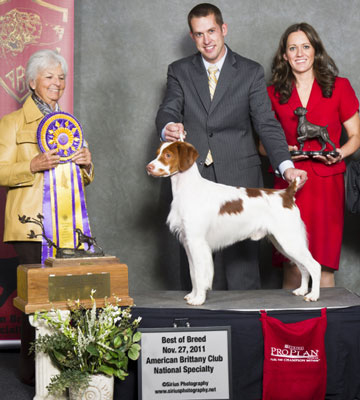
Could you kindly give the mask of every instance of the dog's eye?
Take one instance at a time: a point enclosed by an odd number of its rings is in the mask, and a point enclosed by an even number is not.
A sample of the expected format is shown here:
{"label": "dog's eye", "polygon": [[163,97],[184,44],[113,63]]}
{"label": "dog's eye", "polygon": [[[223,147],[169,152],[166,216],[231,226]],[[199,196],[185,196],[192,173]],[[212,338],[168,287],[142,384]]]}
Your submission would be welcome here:
{"label": "dog's eye", "polygon": [[171,153],[166,153],[164,154],[166,159],[167,157],[168,159],[171,158]]}

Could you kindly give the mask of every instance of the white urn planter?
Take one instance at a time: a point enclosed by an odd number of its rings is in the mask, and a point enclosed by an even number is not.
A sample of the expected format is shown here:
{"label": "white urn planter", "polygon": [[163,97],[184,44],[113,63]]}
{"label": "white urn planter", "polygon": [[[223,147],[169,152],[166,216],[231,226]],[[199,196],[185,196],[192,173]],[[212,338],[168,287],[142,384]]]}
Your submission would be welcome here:
{"label": "white urn planter", "polygon": [[70,400],[113,400],[114,388],[114,376],[108,376],[101,374],[95,374],[97,375],[92,375],[90,381],[89,385],[83,393],[74,396],[71,391],[69,396]]}

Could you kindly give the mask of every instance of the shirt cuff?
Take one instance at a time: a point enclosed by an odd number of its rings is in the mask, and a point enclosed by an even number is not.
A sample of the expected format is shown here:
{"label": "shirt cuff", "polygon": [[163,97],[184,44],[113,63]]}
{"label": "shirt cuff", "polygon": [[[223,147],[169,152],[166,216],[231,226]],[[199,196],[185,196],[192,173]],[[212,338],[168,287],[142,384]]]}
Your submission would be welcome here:
{"label": "shirt cuff", "polygon": [[286,160],[281,163],[280,164],[278,168],[275,172],[275,173],[277,176],[281,176],[284,180],[284,173],[286,169],[291,168],[295,168],[294,163],[290,160]]}
{"label": "shirt cuff", "polygon": [[165,136],[165,130],[168,125],[173,123],[175,122],[171,122],[167,123],[164,127],[161,132],[160,139],[165,142],[166,141]]}

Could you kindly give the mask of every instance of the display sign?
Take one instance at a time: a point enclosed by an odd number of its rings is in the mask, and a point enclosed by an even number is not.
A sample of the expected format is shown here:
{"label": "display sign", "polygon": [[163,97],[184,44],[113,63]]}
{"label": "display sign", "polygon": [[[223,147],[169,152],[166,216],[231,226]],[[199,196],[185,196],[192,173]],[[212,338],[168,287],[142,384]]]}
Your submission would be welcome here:
{"label": "display sign", "polygon": [[231,399],[231,356],[230,352],[231,346],[231,331],[229,326],[224,327],[152,328],[143,328],[138,330],[142,332],[140,358],[138,362],[139,390],[139,399],[168,400],[227,399]]}

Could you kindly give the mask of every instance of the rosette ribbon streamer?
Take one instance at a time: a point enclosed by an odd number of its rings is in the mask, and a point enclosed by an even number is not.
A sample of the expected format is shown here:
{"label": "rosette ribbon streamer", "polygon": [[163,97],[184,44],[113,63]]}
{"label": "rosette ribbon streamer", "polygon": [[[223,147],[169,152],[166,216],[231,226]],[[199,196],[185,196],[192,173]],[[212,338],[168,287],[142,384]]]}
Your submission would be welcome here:
{"label": "rosette ribbon streamer", "polygon": [[[84,139],[81,125],[71,114],[63,112],[53,112],[44,117],[37,130],[37,139],[40,150],[46,152],[56,148],[60,157],[60,163],[57,167],[44,171],[43,205],[44,227],[46,236],[50,239],[60,248],[77,248],[76,228],[80,228],[85,235],[91,236],[90,228],[85,198],[84,186],[81,169],[78,165],[72,162],[72,158],[76,151],[84,147]],[[42,246],[42,263],[48,258],[56,256],[56,249],[48,246],[46,241],[43,237]]]}

